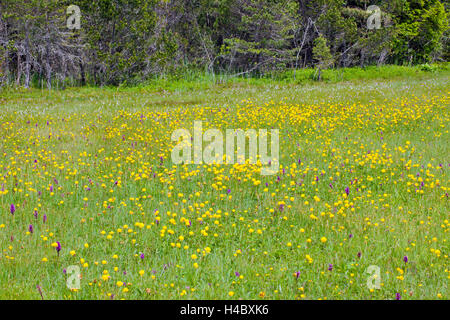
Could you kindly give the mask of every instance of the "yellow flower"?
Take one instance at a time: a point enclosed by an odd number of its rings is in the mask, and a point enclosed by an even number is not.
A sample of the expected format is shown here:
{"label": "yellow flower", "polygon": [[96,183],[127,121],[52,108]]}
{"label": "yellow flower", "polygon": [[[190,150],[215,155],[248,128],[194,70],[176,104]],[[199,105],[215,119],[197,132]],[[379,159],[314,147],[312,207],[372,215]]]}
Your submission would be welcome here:
{"label": "yellow flower", "polygon": [[45,257],[41,260],[43,262],[47,262],[49,260]]}
{"label": "yellow flower", "polygon": [[145,272],[144,270],[140,270],[139,273],[140,276],[142,276],[146,273]]}
{"label": "yellow flower", "polygon": [[325,237],[323,237],[319,240],[323,243],[327,242],[327,238]]}
{"label": "yellow flower", "polygon": [[231,291],[227,294],[231,297],[235,294],[233,293],[235,292]]}
{"label": "yellow flower", "polygon": [[116,284],[118,287],[122,287],[123,286],[123,282],[119,281],[117,281]]}

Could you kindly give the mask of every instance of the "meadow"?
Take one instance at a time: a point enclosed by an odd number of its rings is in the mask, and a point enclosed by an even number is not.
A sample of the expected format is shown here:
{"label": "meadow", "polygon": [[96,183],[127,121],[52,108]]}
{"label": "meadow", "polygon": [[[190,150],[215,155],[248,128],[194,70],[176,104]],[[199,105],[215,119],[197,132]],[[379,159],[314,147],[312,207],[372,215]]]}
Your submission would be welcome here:
{"label": "meadow", "polygon": [[[449,70],[436,72],[411,73],[389,78],[379,77],[306,83],[278,80],[246,80],[198,84],[152,85],[130,88],[72,88],[64,90],[4,89],[0,92],[0,299],[407,299],[449,299],[449,180],[450,158],[449,130],[450,112]],[[171,161],[171,132],[182,127],[192,131],[193,120],[202,120],[204,128],[240,128],[245,129],[276,128],[280,130],[280,169],[276,175],[262,176],[258,164],[224,165],[174,165]],[[80,289],[68,289],[69,266],[81,269]],[[377,278],[373,278],[373,270],[380,270]]]}

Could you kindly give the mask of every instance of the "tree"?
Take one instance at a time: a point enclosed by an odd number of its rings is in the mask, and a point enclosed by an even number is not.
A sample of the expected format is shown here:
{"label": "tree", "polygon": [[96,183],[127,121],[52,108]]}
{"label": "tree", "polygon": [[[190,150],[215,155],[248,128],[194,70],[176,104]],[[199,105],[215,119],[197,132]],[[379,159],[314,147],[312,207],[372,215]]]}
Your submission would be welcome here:
{"label": "tree", "polygon": [[314,40],[313,54],[313,57],[316,62],[317,74],[317,80],[321,81],[321,70],[324,69],[328,68],[329,66],[333,64],[334,60],[326,41],[325,37],[321,35]]}
{"label": "tree", "polygon": [[395,58],[397,62],[417,63],[428,62],[432,59],[433,55],[442,48],[442,38],[445,32],[448,28],[448,21],[444,6],[439,0],[397,0],[393,12],[394,19],[397,30],[397,36],[394,40]]}

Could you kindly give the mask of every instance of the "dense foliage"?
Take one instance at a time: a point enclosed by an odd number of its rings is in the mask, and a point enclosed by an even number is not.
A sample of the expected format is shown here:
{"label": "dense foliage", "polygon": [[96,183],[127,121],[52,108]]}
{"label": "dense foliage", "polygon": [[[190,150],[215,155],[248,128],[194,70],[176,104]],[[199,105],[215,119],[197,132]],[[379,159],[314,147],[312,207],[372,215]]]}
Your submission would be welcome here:
{"label": "dense foliage", "polygon": [[262,74],[279,70],[317,67],[319,80],[322,68],[388,64],[411,64],[447,60],[449,56],[447,4],[437,0],[257,0],[83,0],[74,2],[81,10],[80,29],[69,29],[67,21],[73,17],[66,9],[72,4],[72,0],[0,0],[0,84],[35,85],[51,87],[55,83],[63,85],[67,82],[81,84],[90,83],[95,85],[134,83],[160,75],[178,73],[188,69],[203,69],[212,74]]}

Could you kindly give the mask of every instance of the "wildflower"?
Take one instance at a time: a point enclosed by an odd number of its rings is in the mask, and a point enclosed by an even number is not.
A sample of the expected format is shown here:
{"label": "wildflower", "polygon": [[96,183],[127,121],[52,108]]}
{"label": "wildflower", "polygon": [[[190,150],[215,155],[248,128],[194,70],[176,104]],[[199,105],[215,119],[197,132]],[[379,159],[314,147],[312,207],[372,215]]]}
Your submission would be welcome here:
{"label": "wildflower", "polygon": [[333,267],[333,265],[331,264],[329,264],[328,271],[332,271]]}
{"label": "wildflower", "polygon": [[43,294],[41,286],[37,285],[36,287],[38,290],[38,291],[41,296],[42,300],[44,300]]}
{"label": "wildflower", "polygon": [[55,242],[57,243],[56,251],[57,251],[59,257],[59,253],[61,250],[61,245],[59,241]]}
{"label": "wildflower", "polygon": [[34,228],[33,230],[33,226],[31,223],[28,228],[28,230],[32,235]]}
{"label": "wildflower", "polygon": [[13,205],[15,204],[11,204],[10,207],[10,212],[13,216],[16,210],[15,206]]}

